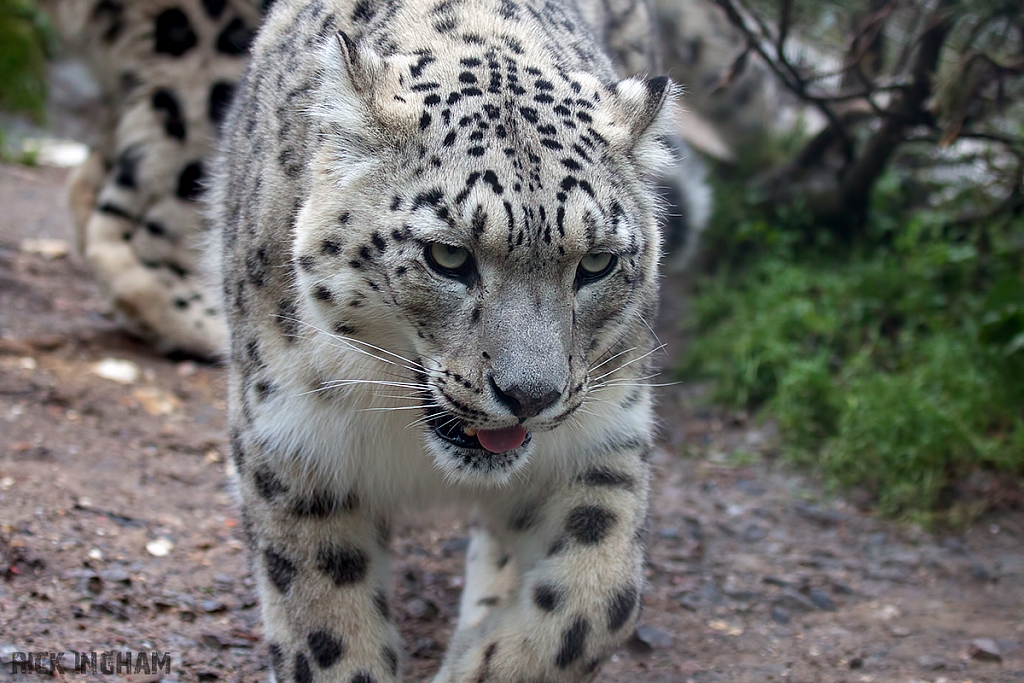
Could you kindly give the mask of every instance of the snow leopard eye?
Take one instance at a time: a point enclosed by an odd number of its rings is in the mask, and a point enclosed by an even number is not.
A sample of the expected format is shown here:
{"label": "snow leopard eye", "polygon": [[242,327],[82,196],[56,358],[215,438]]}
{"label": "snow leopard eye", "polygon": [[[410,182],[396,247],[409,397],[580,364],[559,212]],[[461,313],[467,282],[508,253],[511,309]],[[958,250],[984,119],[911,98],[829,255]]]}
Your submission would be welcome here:
{"label": "snow leopard eye", "polygon": [[580,285],[595,281],[604,277],[610,273],[614,268],[617,262],[617,257],[613,254],[603,252],[586,254],[580,262],[577,272],[577,280]]}
{"label": "snow leopard eye", "polygon": [[426,257],[429,264],[435,271],[448,277],[461,277],[467,275],[472,267],[472,259],[467,249],[440,243],[429,243],[426,249]]}

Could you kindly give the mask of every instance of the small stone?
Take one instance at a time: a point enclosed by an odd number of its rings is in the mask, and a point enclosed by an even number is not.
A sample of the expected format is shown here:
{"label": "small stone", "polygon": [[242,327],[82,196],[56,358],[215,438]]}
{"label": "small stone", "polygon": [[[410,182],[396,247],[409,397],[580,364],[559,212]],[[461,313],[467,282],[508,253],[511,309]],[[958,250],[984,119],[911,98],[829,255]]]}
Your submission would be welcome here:
{"label": "small stone", "polygon": [[987,567],[981,561],[974,561],[971,566],[971,574],[973,579],[980,582],[988,582],[993,577]]}
{"label": "small stone", "polygon": [[743,531],[743,540],[750,543],[759,541],[764,539],[767,535],[766,531],[758,525],[752,524]]}
{"label": "small stone", "polygon": [[946,659],[940,655],[926,654],[918,657],[918,663],[921,668],[928,671],[936,671],[946,669],[948,665]]}
{"label": "small stone", "polygon": [[790,612],[784,608],[779,606],[773,606],[771,609],[770,614],[773,621],[784,625],[789,623],[791,619]]}
{"label": "small stone", "polygon": [[101,561],[104,557],[101,550],[97,548],[92,548],[88,553],[88,557],[93,560],[97,561]]}
{"label": "small stone", "polygon": [[819,589],[810,590],[810,600],[818,609],[826,611],[836,611],[837,607],[835,602],[827,593]]}
{"label": "small stone", "polygon": [[156,557],[165,557],[173,550],[174,546],[173,542],[166,538],[158,538],[146,544],[146,550],[152,555]]}
{"label": "small stone", "polygon": [[627,645],[632,651],[638,654],[648,654],[657,648],[666,649],[671,647],[674,641],[674,636],[667,631],[655,627],[647,626],[638,626]]}
{"label": "small stone", "polygon": [[792,589],[785,589],[774,599],[773,604],[784,608],[790,611],[811,611],[817,607],[809,598],[798,592]]}
{"label": "small stone", "polygon": [[107,358],[93,365],[92,372],[101,377],[122,384],[132,384],[139,380],[140,370],[138,365],[131,361],[121,359]]}
{"label": "small stone", "polygon": [[896,625],[890,628],[890,633],[895,637],[907,637],[911,635],[911,631],[909,627]]}
{"label": "small stone", "polygon": [[972,641],[968,648],[968,652],[971,658],[981,661],[987,661],[998,662],[1002,661],[1002,655],[999,647],[992,639],[986,638],[979,638]]}
{"label": "small stone", "polygon": [[209,599],[201,601],[200,606],[203,612],[210,613],[218,613],[227,611],[227,607],[223,602],[216,600]]}
{"label": "small stone", "polygon": [[130,574],[122,569],[113,568],[100,572],[99,576],[104,580],[113,583],[122,583],[128,585],[131,583],[131,579]]}
{"label": "small stone", "polygon": [[170,415],[180,408],[180,402],[176,397],[169,393],[154,387],[143,387],[133,391],[133,396],[148,414],[155,416]]}
{"label": "small stone", "polygon": [[435,619],[439,613],[439,607],[432,601],[419,598],[414,598],[405,603],[405,610],[409,617],[414,619],[431,620]]}
{"label": "small stone", "polygon": [[442,545],[442,551],[446,554],[464,553],[468,547],[469,543],[469,539],[465,537],[460,538],[454,538],[446,540]]}
{"label": "small stone", "polygon": [[56,259],[66,257],[70,252],[70,246],[68,242],[64,240],[49,238],[40,238],[34,239],[23,239],[20,243],[20,250],[24,253],[42,257],[48,260]]}
{"label": "small stone", "polygon": [[0,481],[0,490],[9,490],[14,486],[15,482],[13,478],[9,476],[4,476]]}

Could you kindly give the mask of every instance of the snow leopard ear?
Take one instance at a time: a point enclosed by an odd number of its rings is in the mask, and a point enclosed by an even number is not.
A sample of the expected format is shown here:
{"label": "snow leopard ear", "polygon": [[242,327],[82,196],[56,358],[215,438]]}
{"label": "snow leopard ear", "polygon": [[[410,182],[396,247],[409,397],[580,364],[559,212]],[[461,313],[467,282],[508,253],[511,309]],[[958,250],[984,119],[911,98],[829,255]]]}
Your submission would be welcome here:
{"label": "snow leopard ear", "polygon": [[322,59],[317,115],[325,123],[329,125],[334,136],[343,140],[352,152],[372,152],[384,145],[400,141],[416,130],[417,112],[412,104],[393,97],[399,86],[399,76],[395,66],[383,58],[370,46],[357,44],[345,32],[339,32],[335,40],[327,41]]}
{"label": "snow leopard ear", "polygon": [[384,68],[383,61],[377,53],[369,48],[360,49],[350,36],[340,30],[337,34],[337,45],[340,51],[340,59],[343,63],[345,72],[357,92],[367,92],[383,74]]}
{"label": "snow leopard ear", "polygon": [[615,90],[624,121],[633,139],[638,140],[659,120],[667,102],[671,97],[673,89],[670,79],[665,75],[653,78],[645,79],[635,77],[622,80],[616,85]]}

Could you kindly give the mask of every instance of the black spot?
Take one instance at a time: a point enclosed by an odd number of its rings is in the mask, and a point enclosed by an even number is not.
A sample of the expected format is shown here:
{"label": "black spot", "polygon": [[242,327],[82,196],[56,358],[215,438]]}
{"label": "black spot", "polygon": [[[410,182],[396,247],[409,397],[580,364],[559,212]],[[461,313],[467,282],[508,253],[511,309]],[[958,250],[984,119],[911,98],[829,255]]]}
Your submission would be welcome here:
{"label": "black spot", "polygon": [[332,301],[333,297],[330,291],[325,287],[321,285],[317,285],[313,291],[313,297],[318,300],[328,302]]}
{"label": "black spot", "polygon": [[586,637],[590,628],[588,621],[582,617],[577,617],[574,621],[562,634],[562,645],[557,655],[556,664],[561,669],[566,668],[581,657],[584,651]]}
{"label": "black spot", "polygon": [[107,25],[101,36],[104,42],[110,43],[116,40],[122,34],[124,27],[124,7],[122,3],[111,0],[101,0],[95,7],[93,11],[93,18],[97,20],[107,21]]}
{"label": "black spot", "polygon": [[485,151],[485,148],[481,146],[475,146],[467,149],[467,154],[474,157],[478,157],[483,155]]}
{"label": "black spot", "polygon": [[466,84],[473,84],[477,83],[477,79],[475,75],[468,71],[460,72],[459,81]]}
{"label": "black spot", "polygon": [[176,196],[182,199],[191,201],[199,198],[202,192],[203,169],[200,161],[196,161],[186,165],[179,175]]}
{"label": "black spot", "polygon": [[534,589],[533,599],[535,604],[544,611],[549,612],[553,612],[558,609],[563,597],[562,591],[558,588],[549,584],[538,584]]}
{"label": "black spot", "polygon": [[539,518],[536,506],[531,505],[516,512],[510,521],[509,528],[511,531],[518,532],[526,531],[532,527],[538,522]]}
{"label": "black spot", "polygon": [[295,502],[292,509],[297,516],[307,518],[311,518],[324,519],[333,515],[338,506],[337,499],[329,493],[321,491],[310,495]]}
{"label": "black spot", "polygon": [[398,668],[399,661],[398,656],[395,650],[389,646],[386,646],[382,652],[382,657],[392,676],[397,676]]}
{"label": "black spot", "polygon": [[435,61],[435,58],[429,55],[420,55],[416,63],[410,66],[410,71],[412,76],[417,78],[422,74],[422,70],[429,64]]}
{"label": "black spot", "polygon": [[352,21],[368,21],[372,19],[375,13],[375,11],[368,0],[360,0],[356,3],[352,15]]}
{"label": "black spot", "polygon": [[345,652],[345,647],[343,639],[334,637],[328,630],[319,630],[309,634],[307,641],[314,660],[320,668],[327,668],[332,666],[342,658]]}
{"label": "black spot", "polygon": [[269,577],[274,586],[282,593],[286,593],[297,573],[297,567],[289,560],[271,549],[267,549],[264,553],[264,560]]}
{"label": "black spot", "polygon": [[229,22],[218,36],[216,46],[219,52],[230,55],[242,55],[248,52],[254,33],[252,29],[247,26],[241,18],[236,17]]}
{"label": "black spot", "polygon": [[178,99],[172,92],[166,89],[161,89],[154,92],[151,98],[151,106],[163,120],[163,127],[168,136],[178,140],[184,140],[186,136],[186,129]]}
{"label": "black spot", "polygon": [[268,501],[272,500],[277,496],[283,493],[287,492],[287,486],[276,476],[272,470],[267,467],[260,467],[254,473],[254,480],[257,490],[261,497]]}
{"label": "black spot", "polygon": [[275,643],[269,643],[268,648],[271,660],[271,667],[277,681],[284,682],[284,656],[281,647]]}
{"label": "black spot", "polygon": [[117,167],[115,177],[115,182],[118,186],[131,189],[137,188],[137,168],[141,157],[138,151],[135,147],[128,147],[119,157],[117,161]]}
{"label": "black spot", "polygon": [[449,147],[453,145],[456,139],[457,135],[456,131],[452,130],[447,134],[442,143],[444,147]]}
{"label": "black spot", "polygon": [[616,514],[606,508],[594,505],[581,505],[570,511],[566,520],[566,529],[571,536],[579,542],[585,545],[595,545],[602,541],[617,520]]}
{"label": "black spot", "polygon": [[321,548],[318,554],[318,568],[329,576],[337,586],[347,585],[361,581],[365,578],[369,562],[367,555],[360,549],[354,547],[334,545],[329,547]]}
{"label": "black spot", "polygon": [[187,16],[180,8],[171,8],[164,11],[157,16],[155,22],[155,52],[169,54],[176,57],[182,55],[196,45],[197,37],[191,26]]}
{"label": "black spot", "polygon": [[384,620],[388,620],[390,616],[389,604],[387,596],[384,591],[378,590],[374,595],[373,602],[374,600],[374,605],[377,611]]}
{"label": "black spot", "polygon": [[306,254],[298,257],[296,260],[298,267],[305,272],[312,272],[315,268],[316,260],[314,256]]}
{"label": "black spot", "polygon": [[328,255],[335,256],[339,254],[341,250],[341,246],[336,240],[323,240],[321,247],[322,252]]}
{"label": "black spot", "polygon": [[424,111],[420,119],[419,126],[421,130],[425,130],[430,124],[432,118],[428,112]]}
{"label": "black spot", "polygon": [[427,96],[424,100],[424,104],[427,106],[434,106],[438,105],[441,101],[440,96],[435,93]]}
{"label": "black spot", "polygon": [[296,654],[295,667],[295,679],[296,683],[312,683],[313,679],[312,671],[306,656],[300,652]]}
{"label": "black spot", "polygon": [[212,87],[210,93],[208,107],[208,116],[210,120],[214,125],[219,126],[223,121],[227,114],[228,109],[235,93],[235,85],[229,82],[223,81],[218,81]]}
{"label": "black spot", "polygon": [[215,19],[220,17],[226,5],[227,0],[202,0],[202,4],[208,15]]}
{"label": "black spot", "polygon": [[625,473],[616,471],[608,468],[599,467],[586,471],[580,478],[581,482],[591,486],[600,487],[623,488],[628,490],[632,490],[636,483],[633,477]]}
{"label": "black spot", "polygon": [[608,607],[608,627],[611,632],[615,632],[622,628],[628,620],[633,611],[636,606],[638,599],[638,589],[634,586],[630,586],[622,589],[614,595]]}

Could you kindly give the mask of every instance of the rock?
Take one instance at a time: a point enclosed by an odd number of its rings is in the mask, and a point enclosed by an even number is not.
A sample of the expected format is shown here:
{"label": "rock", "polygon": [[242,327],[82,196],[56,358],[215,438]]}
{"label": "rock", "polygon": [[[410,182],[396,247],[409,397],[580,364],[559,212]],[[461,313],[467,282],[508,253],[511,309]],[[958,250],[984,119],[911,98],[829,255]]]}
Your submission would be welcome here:
{"label": "rock", "polygon": [[787,624],[790,622],[791,618],[790,612],[784,608],[779,606],[773,606],[770,611],[770,615],[773,621],[780,624]]}
{"label": "rock", "polygon": [[674,636],[669,632],[655,627],[647,626],[638,626],[627,645],[635,654],[648,654],[656,648],[663,649],[670,648],[674,642]]}
{"label": "rock", "polygon": [[122,583],[128,585],[131,583],[131,578],[128,572],[122,569],[113,568],[100,572],[99,576],[104,580],[113,583]]}
{"label": "rock", "polygon": [[414,619],[431,620],[435,619],[438,615],[440,610],[436,604],[432,601],[419,598],[413,598],[405,603],[405,610],[409,617]]}
{"label": "rock", "polygon": [[24,253],[39,256],[45,259],[50,260],[66,257],[70,252],[70,246],[68,242],[64,240],[48,238],[44,238],[32,239],[30,238],[21,240],[20,245],[20,250]]}
{"label": "rock", "polygon": [[992,579],[992,574],[982,562],[975,560],[977,561],[972,562],[970,571],[973,579],[980,582],[986,582]]}
{"label": "rock", "polygon": [[795,512],[801,516],[822,526],[827,527],[837,525],[845,519],[842,514],[833,510],[823,509],[815,504],[799,503],[794,506]]}
{"label": "rock", "polygon": [[767,532],[759,526],[751,523],[744,531],[742,537],[744,541],[752,543],[762,540],[767,536]]}
{"label": "rock", "polygon": [[895,625],[890,628],[890,633],[895,637],[908,637],[911,633],[911,629],[905,626]]}
{"label": "rock", "polygon": [[947,662],[942,655],[926,654],[918,657],[918,663],[921,668],[928,671],[935,671],[942,670],[947,668]]}
{"label": "rock", "polygon": [[815,589],[810,591],[809,597],[814,606],[825,611],[835,611],[837,608],[836,604],[828,594],[822,590],[818,589]]}
{"label": "rock", "polygon": [[784,579],[776,576],[768,575],[763,578],[763,582],[770,585],[773,585],[785,588],[794,585],[789,581]]}
{"label": "rock", "polygon": [[173,395],[155,387],[143,387],[133,391],[133,396],[148,414],[154,416],[170,415],[180,408],[180,401]]}
{"label": "rock", "polygon": [[811,611],[817,607],[809,598],[798,592],[792,589],[786,588],[774,599],[773,604],[789,611]]}
{"label": "rock", "polygon": [[203,612],[210,613],[218,613],[227,611],[227,606],[223,602],[216,600],[209,599],[201,601],[200,606]]}
{"label": "rock", "polygon": [[146,544],[146,550],[152,555],[156,557],[165,557],[173,550],[174,546],[173,542],[166,538],[158,538]]}
{"label": "rock", "polygon": [[993,639],[985,638],[979,638],[972,641],[968,648],[969,657],[981,661],[1002,662],[1002,656],[1000,648]]}
{"label": "rock", "polygon": [[697,611],[701,601],[699,596],[692,593],[688,593],[679,598],[679,602],[682,607],[690,611]]}
{"label": "rock", "polygon": [[138,365],[131,361],[121,359],[107,358],[92,366],[92,372],[100,377],[123,384],[134,384],[138,379],[140,374],[140,370]]}
{"label": "rock", "polygon": [[465,537],[460,538],[447,539],[442,545],[441,550],[446,554],[462,553],[465,552],[469,544],[469,539]]}

